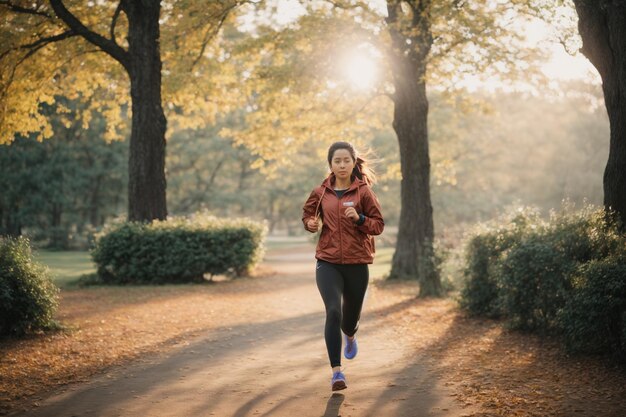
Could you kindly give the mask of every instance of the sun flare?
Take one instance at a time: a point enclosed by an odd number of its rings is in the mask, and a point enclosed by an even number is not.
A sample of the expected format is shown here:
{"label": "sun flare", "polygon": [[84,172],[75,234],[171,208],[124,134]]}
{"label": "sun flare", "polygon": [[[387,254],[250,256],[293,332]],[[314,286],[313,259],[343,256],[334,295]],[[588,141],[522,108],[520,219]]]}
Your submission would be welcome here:
{"label": "sun flare", "polygon": [[376,62],[367,53],[360,51],[355,51],[344,57],[341,66],[344,78],[355,88],[362,90],[372,89],[377,79],[378,73]]}

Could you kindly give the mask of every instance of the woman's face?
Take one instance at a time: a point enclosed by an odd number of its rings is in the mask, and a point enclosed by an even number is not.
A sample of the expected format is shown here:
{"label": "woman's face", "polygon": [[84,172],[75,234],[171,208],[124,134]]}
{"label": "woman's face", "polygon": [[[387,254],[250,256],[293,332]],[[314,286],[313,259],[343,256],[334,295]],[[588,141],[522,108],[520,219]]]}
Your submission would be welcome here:
{"label": "woman's face", "polygon": [[334,153],[331,160],[331,170],[338,179],[344,180],[349,179],[352,173],[355,163],[350,154],[349,150],[345,149],[337,149]]}

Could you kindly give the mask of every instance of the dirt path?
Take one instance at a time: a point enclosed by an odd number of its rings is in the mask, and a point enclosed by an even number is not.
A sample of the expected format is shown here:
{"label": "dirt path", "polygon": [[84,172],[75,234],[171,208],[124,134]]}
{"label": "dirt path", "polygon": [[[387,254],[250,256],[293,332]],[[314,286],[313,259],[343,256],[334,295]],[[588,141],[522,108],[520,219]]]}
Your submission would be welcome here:
{"label": "dirt path", "polygon": [[268,253],[261,276],[206,285],[150,287],[108,287],[64,291],[58,317],[71,330],[24,340],[0,342],[0,415],[52,417],[282,416],[356,416],[587,417],[626,417],[626,370],[602,358],[568,356],[556,341],[507,330],[501,322],[469,317],[459,311],[454,299],[415,299],[419,287],[411,282],[391,283],[371,281],[366,296],[359,333],[359,354],[354,361],[342,360],[349,388],[333,395],[330,390],[330,371],[323,337],[324,307],[315,284],[313,250],[310,245],[281,249]]}
{"label": "dirt path", "polygon": [[[359,354],[354,361],[342,360],[349,388],[333,395],[330,390],[330,371],[323,336],[324,316],[322,303],[314,281],[312,252],[309,246],[296,251],[280,251],[268,255],[265,262],[279,274],[255,280],[253,291],[243,292],[231,301],[231,307],[239,316],[236,321],[224,320],[227,324],[205,331],[162,354],[152,355],[123,368],[118,367],[83,384],[74,385],[42,401],[37,408],[10,416],[69,416],[276,416],[459,416],[471,414],[471,408],[455,399],[454,392],[429,370],[430,358],[419,356],[403,336],[400,328],[389,322],[389,317],[413,302],[413,293],[390,292],[371,284],[366,297],[359,335]],[[229,307],[225,304],[216,314],[229,317]]]}

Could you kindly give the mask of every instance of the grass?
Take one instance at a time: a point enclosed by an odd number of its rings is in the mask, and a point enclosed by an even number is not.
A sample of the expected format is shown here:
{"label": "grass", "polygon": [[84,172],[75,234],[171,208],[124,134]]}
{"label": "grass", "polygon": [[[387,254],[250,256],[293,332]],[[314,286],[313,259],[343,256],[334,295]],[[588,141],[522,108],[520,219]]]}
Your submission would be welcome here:
{"label": "grass", "polygon": [[[84,274],[96,273],[96,268],[91,259],[89,252],[85,251],[51,251],[42,249],[34,251],[34,260],[48,267],[50,270],[52,278],[56,285],[62,288],[72,287],[80,276]],[[275,237],[269,237],[266,241],[266,250],[273,250],[303,245],[310,243],[306,236],[289,237],[285,236],[277,236]]]}
{"label": "grass", "polygon": [[91,259],[89,252],[85,251],[56,251],[38,250],[33,252],[35,261],[49,267],[54,283],[62,288],[70,287],[81,275],[86,274],[93,273],[97,270]]}
{"label": "grass", "polygon": [[[35,261],[49,267],[54,283],[62,288],[72,287],[81,275],[86,274],[95,273],[96,268],[91,259],[88,251],[58,251],[38,250],[33,252]],[[380,279],[385,275],[389,273],[391,265],[391,259],[394,251],[393,247],[377,248],[374,265],[370,265],[370,275],[372,279]],[[311,244],[307,236],[291,237],[280,237],[269,237],[266,242],[266,250],[273,250],[291,247]]]}
{"label": "grass", "polygon": [[269,236],[266,238],[265,245],[266,250],[280,249],[309,244],[312,242],[309,235],[302,235],[300,236]]}

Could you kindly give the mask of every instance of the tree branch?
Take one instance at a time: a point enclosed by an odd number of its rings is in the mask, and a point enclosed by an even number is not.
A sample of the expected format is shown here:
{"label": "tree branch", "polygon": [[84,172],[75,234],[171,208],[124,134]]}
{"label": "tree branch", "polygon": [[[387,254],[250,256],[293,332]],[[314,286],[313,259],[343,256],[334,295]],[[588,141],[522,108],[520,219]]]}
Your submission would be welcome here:
{"label": "tree branch", "polygon": [[347,3],[343,0],[325,0],[329,3],[335,8],[338,8],[346,10],[355,9],[361,8],[366,14],[380,18],[380,15],[373,10],[370,5],[367,1],[359,1]]}
{"label": "tree branch", "polygon": [[202,57],[206,48],[208,44],[219,32],[228,16],[231,11],[244,4],[248,4],[259,5],[262,1],[248,0],[240,0],[234,2],[224,10],[209,17],[209,20],[213,20],[214,18],[218,18],[218,22],[216,27],[210,26],[207,30],[204,36],[200,50],[197,56],[194,60],[190,68],[191,71],[198,63]]}
{"label": "tree branch", "polygon": [[111,24],[110,31],[111,40],[117,45],[118,45],[115,37],[115,29],[118,18],[122,9],[122,0],[120,0],[117,6],[113,16]]}
{"label": "tree branch", "polygon": [[[472,37],[463,37],[459,36],[457,39],[452,42],[450,42],[446,48],[439,51],[435,56],[431,58],[442,57],[448,55],[454,49],[458,46],[463,45],[472,40]],[[485,32],[489,28],[485,26],[480,28],[479,30],[474,33],[474,37],[475,36],[479,35]]]}
{"label": "tree branch", "polygon": [[25,55],[18,60],[14,67],[14,69],[20,65],[27,59],[41,49],[51,43],[57,42],[77,35],[71,30],[69,30],[60,34],[52,36],[39,39],[32,43],[23,45],[8,49],[0,54],[0,62],[7,55],[11,52],[23,49],[30,49]]}
{"label": "tree branch", "polygon": [[114,41],[106,38],[97,33],[92,31],[88,28],[66,8],[62,1],[63,0],[50,0],[50,3],[57,16],[75,32],[82,37],[99,48],[122,64],[130,72],[130,64],[128,54],[129,53],[114,42]]}
{"label": "tree branch", "polygon": [[52,16],[44,11],[22,7],[15,4],[8,0],[0,0],[0,5],[6,6],[10,9],[15,12],[34,15],[40,16],[52,19]]}
{"label": "tree branch", "polygon": [[[224,11],[219,16],[219,21],[215,27],[209,27],[206,32],[201,45],[200,51],[191,66],[191,71],[195,67],[202,57],[207,46],[211,39],[218,34],[225,21],[229,13],[238,5],[236,4],[231,6]],[[212,18],[216,16],[211,16]]]}
{"label": "tree branch", "polygon": [[[52,36],[39,39],[29,44],[22,45],[12,50],[23,49],[33,49],[28,53],[31,54],[35,52],[32,52],[40,49],[51,43],[57,42],[78,35],[70,29],[60,34]],[[0,57],[1,60],[5,54],[3,53]]]}
{"label": "tree branch", "polygon": [[336,8],[346,9],[350,9],[363,8],[364,10],[369,9],[369,8],[366,2],[357,1],[355,2],[347,2],[339,0],[325,0],[330,3]]}
{"label": "tree branch", "polygon": [[396,59],[403,54],[406,46],[405,40],[400,31],[398,19],[398,12],[401,7],[399,0],[387,0],[387,9],[388,15],[385,20],[387,24],[392,43],[392,49],[393,53],[392,58]]}

